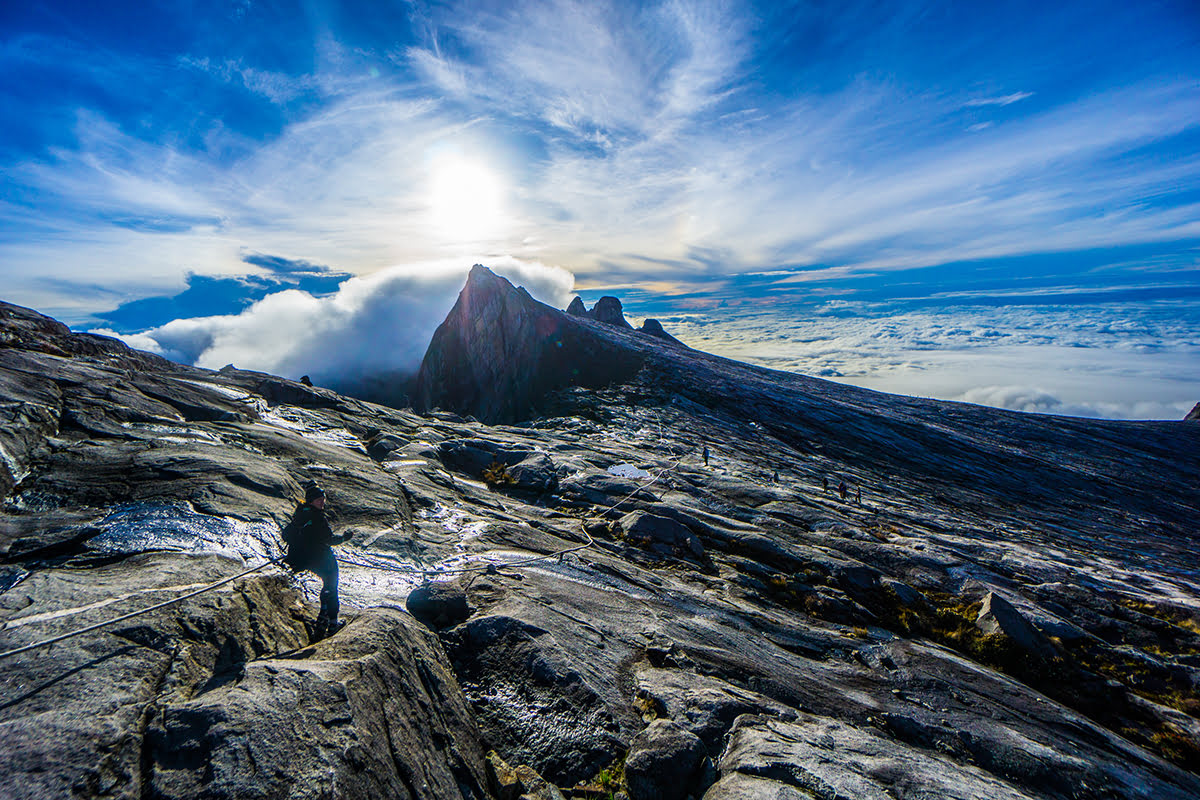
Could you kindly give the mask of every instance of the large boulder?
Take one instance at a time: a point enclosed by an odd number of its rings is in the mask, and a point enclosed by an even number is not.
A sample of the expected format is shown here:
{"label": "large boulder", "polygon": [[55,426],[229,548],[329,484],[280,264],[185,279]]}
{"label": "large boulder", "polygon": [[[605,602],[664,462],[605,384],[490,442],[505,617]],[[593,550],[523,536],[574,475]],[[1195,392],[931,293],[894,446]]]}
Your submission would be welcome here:
{"label": "large boulder", "polygon": [[441,636],[487,742],[509,763],[526,764],[557,785],[569,785],[588,778],[613,761],[624,748],[618,736],[619,726],[588,679],[589,668],[577,659],[589,656],[566,651],[550,632],[507,615],[477,615]]}
{"label": "large boulder", "polygon": [[1048,660],[1055,656],[1055,649],[1046,636],[1039,631],[1008,601],[994,592],[989,592],[984,601],[976,620],[976,626],[986,634],[999,634],[1006,637],[1019,647],[1031,654]]}
{"label": "large boulder", "polygon": [[684,800],[690,796],[698,796],[712,781],[713,776],[706,748],[697,736],[671,720],[654,720],[632,740],[625,764],[625,778],[631,800]]}
{"label": "large boulder", "polygon": [[705,553],[704,548],[698,537],[684,525],[673,519],[639,510],[629,513],[620,519],[621,526],[628,540],[646,547],[656,554],[668,556],[681,556],[702,559]]}
{"label": "large boulder", "polygon": [[338,634],[316,645],[308,658],[263,659],[246,665],[238,677],[183,701],[166,703],[152,720],[144,762],[150,769],[143,785],[157,798],[331,797],[395,797],[482,800],[488,796],[483,753],[472,718],[435,637],[397,611],[383,609],[360,616]]}
{"label": "large boulder", "polygon": [[[1033,796],[977,767],[958,762],[935,751],[917,749],[862,728],[857,728],[828,718],[808,716],[793,722],[748,715],[737,719],[720,762],[721,779],[704,796],[705,800],[731,800],[735,798],[789,798],[793,797],[852,798],[856,800],[915,800],[935,797],[944,800],[1032,800]],[[734,790],[735,786],[746,786],[746,795]],[[754,779],[747,787],[746,778]]]}

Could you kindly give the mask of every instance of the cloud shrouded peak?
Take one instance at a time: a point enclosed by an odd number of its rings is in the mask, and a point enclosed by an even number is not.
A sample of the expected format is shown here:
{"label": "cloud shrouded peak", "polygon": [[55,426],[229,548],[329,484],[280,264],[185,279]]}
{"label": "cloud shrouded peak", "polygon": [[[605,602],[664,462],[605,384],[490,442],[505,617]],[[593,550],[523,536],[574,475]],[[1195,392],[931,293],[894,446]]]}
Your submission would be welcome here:
{"label": "cloud shrouded peak", "polygon": [[[468,273],[469,266],[439,263],[399,266],[370,275],[347,279],[334,294],[320,298],[294,288],[268,295],[238,314],[175,320],[146,332],[122,337],[133,346],[161,353],[174,360],[214,369],[231,363],[240,368],[265,371],[293,378],[306,374],[319,383],[334,387],[354,387],[375,376],[415,372],[433,333],[450,309]],[[562,308],[570,300],[574,276],[560,268],[501,258],[488,266],[543,301]]]}

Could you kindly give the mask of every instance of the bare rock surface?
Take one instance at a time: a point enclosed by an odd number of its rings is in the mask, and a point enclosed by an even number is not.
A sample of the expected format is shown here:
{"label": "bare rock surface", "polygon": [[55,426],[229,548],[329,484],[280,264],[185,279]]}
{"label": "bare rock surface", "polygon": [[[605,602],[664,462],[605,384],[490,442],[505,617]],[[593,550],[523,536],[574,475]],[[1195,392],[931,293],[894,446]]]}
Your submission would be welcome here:
{"label": "bare rock surface", "polygon": [[[1057,418],[881,394],[717,359],[655,336],[551,309],[479,267],[428,350],[420,385],[423,414],[380,406],[257,372],[184,368],[101,337],[80,335],[27,309],[0,306],[0,746],[0,796],[129,798],[198,796],[595,797],[631,789],[668,797],[680,782],[639,766],[663,730],[717,767],[687,791],[712,799],[821,797],[1188,798],[1200,796],[1200,559],[1195,548],[1200,429],[1190,422],[1122,422]],[[326,489],[334,532],[354,534],[338,551],[345,627],[327,641],[310,642],[318,581],[274,567],[124,623],[11,657],[5,652],[176,597],[279,555],[279,532],[309,479]]]}
{"label": "bare rock surface", "polygon": [[626,783],[631,800],[682,800],[697,794],[711,784],[712,779],[707,773],[712,770],[707,749],[698,737],[681,726],[668,720],[654,720],[631,741],[624,767]]}
{"label": "bare rock surface", "polygon": [[149,782],[153,796],[166,798],[329,797],[484,798],[487,794],[486,773],[473,722],[435,637],[400,611],[380,611],[361,614],[337,635],[293,656],[255,659],[237,676],[181,701],[165,703],[151,720],[144,760],[150,764]]}
{"label": "bare rock surface", "polygon": [[[868,730],[808,715],[794,723],[753,717],[739,717],[728,737],[730,741],[720,764],[722,774],[752,776],[792,786],[819,800],[906,800],[935,797],[950,800],[971,800],[982,797],[1006,800],[1028,800],[1031,796],[978,769],[929,752],[895,743]],[[705,798],[729,796],[729,788],[717,784],[717,791],[706,793]]]}

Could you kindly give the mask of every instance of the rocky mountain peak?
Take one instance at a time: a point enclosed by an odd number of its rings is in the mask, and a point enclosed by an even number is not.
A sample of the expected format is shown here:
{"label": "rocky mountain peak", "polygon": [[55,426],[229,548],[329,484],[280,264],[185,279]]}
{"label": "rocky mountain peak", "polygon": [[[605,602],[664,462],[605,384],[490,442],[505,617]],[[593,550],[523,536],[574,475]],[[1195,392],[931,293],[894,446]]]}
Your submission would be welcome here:
{"label": "rocky mountain peak", "polygon": [[1185,417],[1185,421],[1200,421],[1200,403],[1197,403],[1192,409]]}
{"label": "rocky mountain peak", "polygon": [[659,338],[680,346],[685,346],[682,342],[673,336],[666,332],[662,325],[657,319],[648,318],[643,321],[642,325],[638,330],[642,333]]}
{"label": "rocky mountain peak", "polygon": [[599,299],[592,310],[593,317],[598,321],[606,324],[624,328],[632,328],[624,317],[621,301],[613,296],[604,296]]}
{"label": "rocky mountain peak", "polygon": [[581,298],[576,296],[567,307],[566,312],[572,315],[592,319],[618,328],[633,329],[624,316],[622,304],[619,298],[612,296],[601,296],[591,310],[587,309]]}
{"label": "rocky mountain peak", "polygon": [[513,421],[528,415],[538,399],[556,389],[569,386],[599,388],[629,378],[641,368],[645,355],[627,323],[624,331],[614,325],[596,325],[587,318],[565,313],[535,300],[527,293],[479,264],[473,268],[464,287],[445,321],[437,328],[422,363],[415,385],[415,407],[422,409],[445,408],[486,421]]}

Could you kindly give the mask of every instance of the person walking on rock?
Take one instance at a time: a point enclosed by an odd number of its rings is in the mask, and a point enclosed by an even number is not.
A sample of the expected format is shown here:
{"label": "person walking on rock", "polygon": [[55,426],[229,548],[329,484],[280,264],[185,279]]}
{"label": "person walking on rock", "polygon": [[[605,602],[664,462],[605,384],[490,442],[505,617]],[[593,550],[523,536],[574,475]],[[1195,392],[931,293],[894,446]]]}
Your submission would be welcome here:
{"label": "person walking on rock", "polygon": [[321,578],[320,607],[313,637],[314,641],[325,638],[339,629],[338,567],[332,546],[348,541],[351,535],[334,536],[325,515],[326,496],[323,490],[314,482],[305,483],[305,500],[297,508],[291,520],[283,531],[283,537],[288,549],[284,562],[295,571],[309,570]]}

